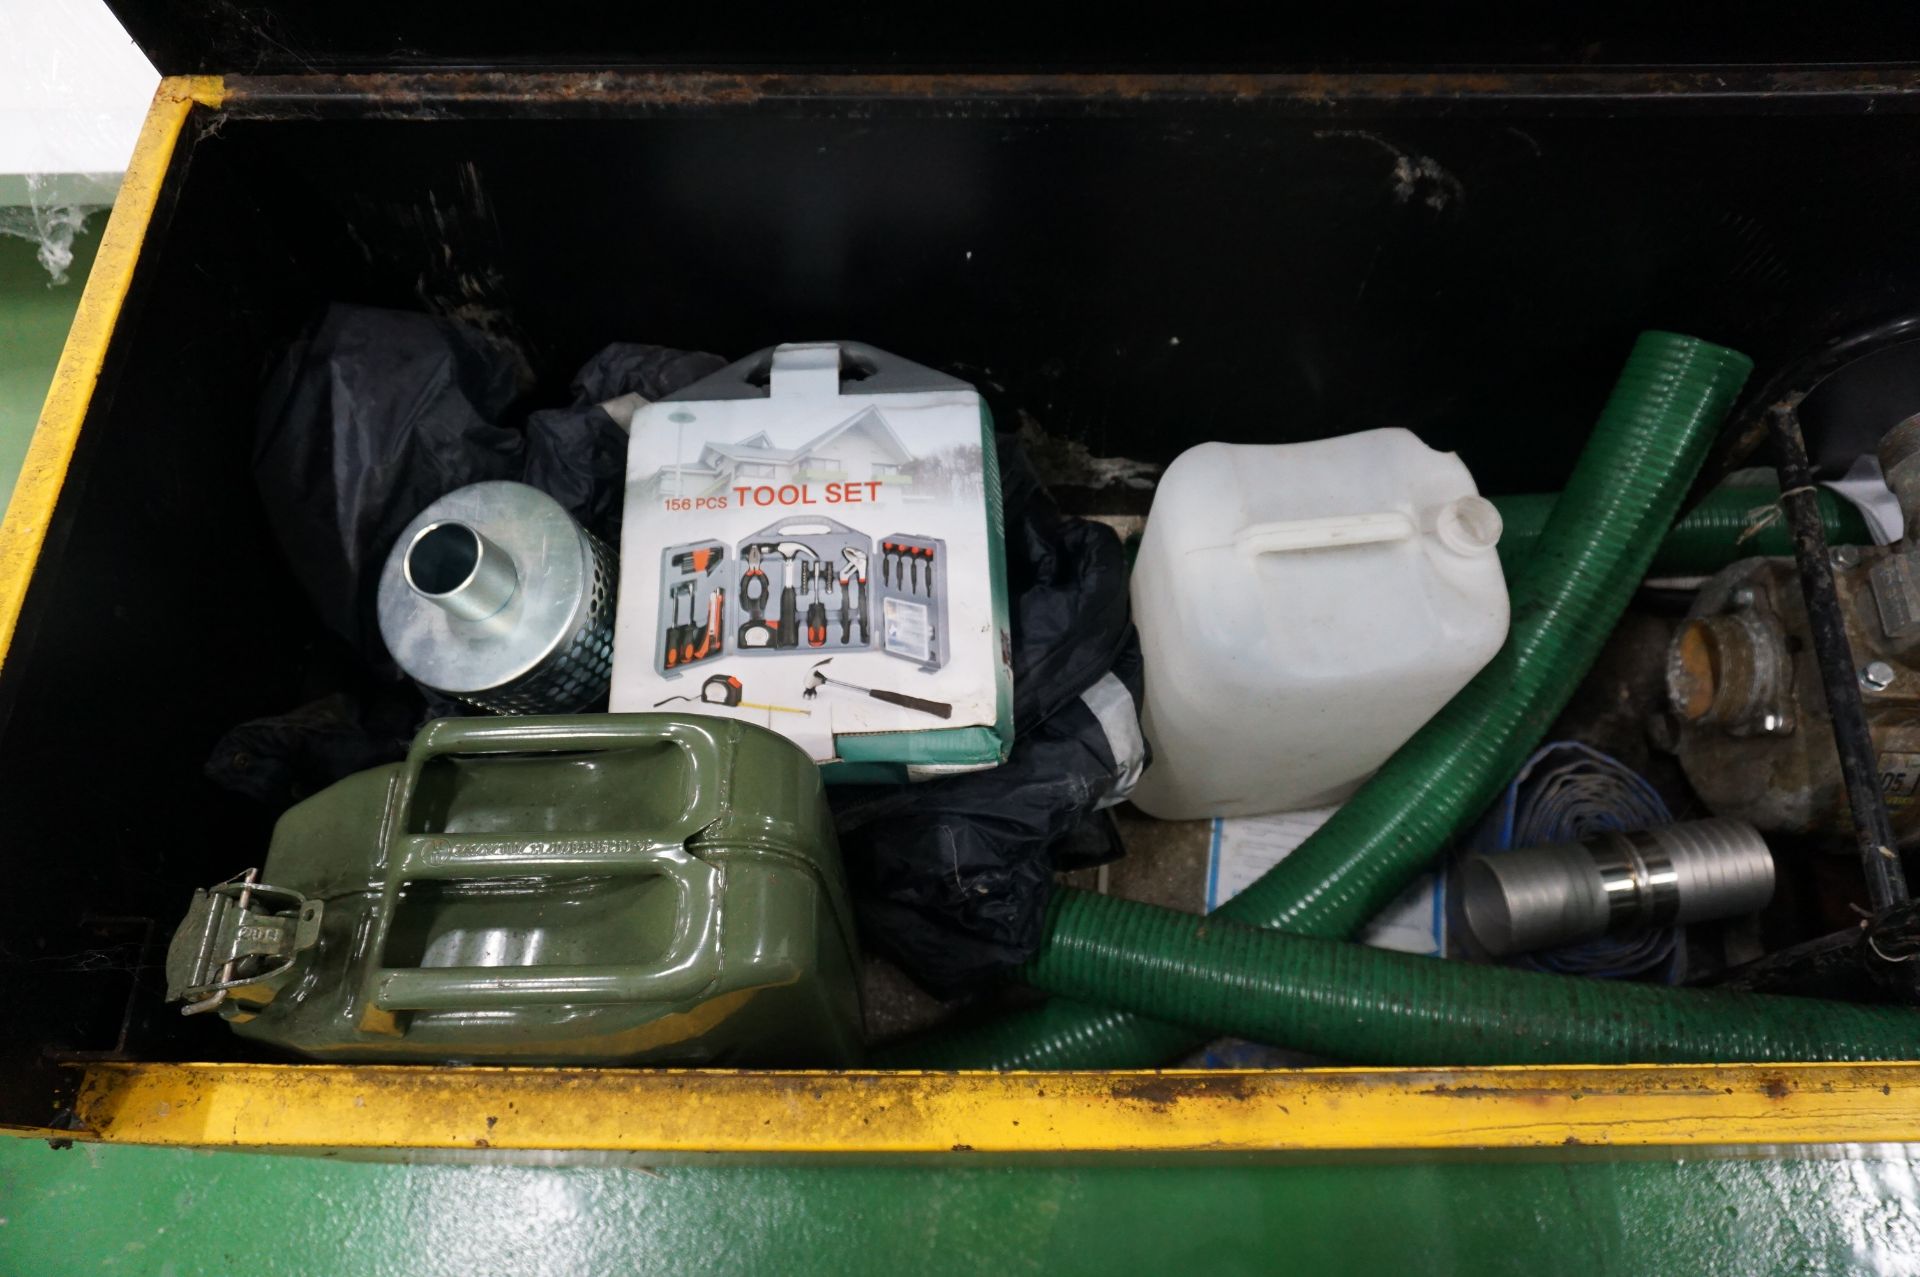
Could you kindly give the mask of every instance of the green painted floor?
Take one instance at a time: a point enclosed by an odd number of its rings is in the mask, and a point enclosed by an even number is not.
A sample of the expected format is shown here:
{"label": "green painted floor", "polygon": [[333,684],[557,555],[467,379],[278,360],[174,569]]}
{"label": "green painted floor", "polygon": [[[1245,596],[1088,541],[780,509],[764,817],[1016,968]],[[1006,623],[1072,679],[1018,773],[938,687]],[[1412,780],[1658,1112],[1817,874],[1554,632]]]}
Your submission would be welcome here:
{"label": "green painted floor", "polygon": [[677,1168],[638,1170],[354,1164],[307,1158],[79,1146],[57,1153],[40,1144],[0,1140],[0,1274],[337,1275],[747,1273],[1035,1273],[1716,1274],[1914,1272],[1920,1261],[1920,1204],[1912,1161],[1859,1159],[1525,1162],[1270,1167],[891,1170],[876,1168]]}
{"label": "green painted floor", "polygon": [[[1920,1188],[1909,1156],[1752,1160],[1506,1161],[1320,1166],[1002,1168],[730,1167],[636,1170],[350,1163],[314,1158],[81,1146],[56,1151],[39,1142],[0,1138],[0,1277],[87,1274],[217,1275],[583,1273],[1104,1273],[1726,1273],[1920,1272]],[[0,239],[0,495],[10,489],[96,244],[97,217],[66,285],[50,288],[25,242]]]}
{"label": "green painted floor", "polygon": [[27,442],[37,417],[106,221],[104,211],[89,218],[86,230],[74,240],[74,260],[64,284],[54,285],[35,257],[35,245],[24,239],[0,235],[0,509],[11,492]]}

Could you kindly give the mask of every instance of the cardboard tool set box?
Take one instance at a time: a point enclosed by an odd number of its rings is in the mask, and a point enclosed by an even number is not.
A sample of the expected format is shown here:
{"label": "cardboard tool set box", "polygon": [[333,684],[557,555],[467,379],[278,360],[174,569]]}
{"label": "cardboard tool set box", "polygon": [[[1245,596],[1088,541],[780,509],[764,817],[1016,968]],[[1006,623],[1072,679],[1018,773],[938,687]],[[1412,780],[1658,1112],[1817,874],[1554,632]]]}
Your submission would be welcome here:
{"label": "cardboard tool set box", "polygon": [[745,358],[635,416],[629,455],[611,710],[669,708],[750,720],[788,735],[841,780],[986,768],[1004,761],[1012,736],[1007,604],[998,480],[990,415],[977,392],[961,381],[857,343],[789,344]]}

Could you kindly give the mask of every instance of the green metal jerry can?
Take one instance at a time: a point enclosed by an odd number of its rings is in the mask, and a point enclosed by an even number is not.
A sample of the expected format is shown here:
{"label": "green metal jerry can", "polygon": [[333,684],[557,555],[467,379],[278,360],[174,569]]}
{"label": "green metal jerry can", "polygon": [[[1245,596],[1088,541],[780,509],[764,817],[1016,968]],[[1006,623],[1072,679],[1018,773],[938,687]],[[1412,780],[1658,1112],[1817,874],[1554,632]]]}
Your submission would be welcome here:
{"label": "green metal jerry can", "polygon": [[854,931],[837,845],[816,766],[788,739],[746,722],[665,714],[438,720],[420,732],[405,762],[351,776],[293,808],[279,820],[263,870],[198,893],[167,954],[169,997],[188,1001],[187,1012],[218,1011],[240,1035],[319,1059],[537,1064],[638,1063],[843,1066],[856,1060],[860,1039]]}

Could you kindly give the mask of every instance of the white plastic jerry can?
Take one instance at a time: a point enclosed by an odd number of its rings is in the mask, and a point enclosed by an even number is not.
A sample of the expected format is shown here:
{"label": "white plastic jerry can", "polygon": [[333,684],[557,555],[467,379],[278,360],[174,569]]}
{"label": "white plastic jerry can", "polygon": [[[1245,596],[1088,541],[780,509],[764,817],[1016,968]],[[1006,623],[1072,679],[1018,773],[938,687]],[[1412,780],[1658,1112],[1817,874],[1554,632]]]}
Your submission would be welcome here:
{"label": "white plastic jerry can", "polygon": [[1145,728],[1154,756],[1132,799],[1145,812],[1166,819],[1255,814],[1329,806],[1349,795],[1497,653],[1508,631],[1509,600],[1496,549],[1502,521],[1456,455],[1433,450],[1405,429],[1378,429],[1321,441],[1284,445],[1201,444],[1178,457],[1160,481],[1132,577],[1132,602],[1146,662]]}

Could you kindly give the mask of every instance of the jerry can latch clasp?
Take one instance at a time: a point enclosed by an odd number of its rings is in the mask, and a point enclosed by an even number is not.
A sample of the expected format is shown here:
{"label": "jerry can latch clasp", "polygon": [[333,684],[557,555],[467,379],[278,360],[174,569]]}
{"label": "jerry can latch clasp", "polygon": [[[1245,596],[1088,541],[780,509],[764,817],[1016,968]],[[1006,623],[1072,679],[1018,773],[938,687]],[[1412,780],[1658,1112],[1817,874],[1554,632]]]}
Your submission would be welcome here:
{"label": "jerry can latch clasp", "polygon": [[232,879],[195,893],[187,914],[170,942],[165,965],[168,1001],[186,1001],[181,1013],[189,1016],[227,1006],[225,1014],[242,1016],[270,1001],[291,976],[299,955],[317,942],[323,910],[322,901],[258,882],[258,869],[250,869]]}

